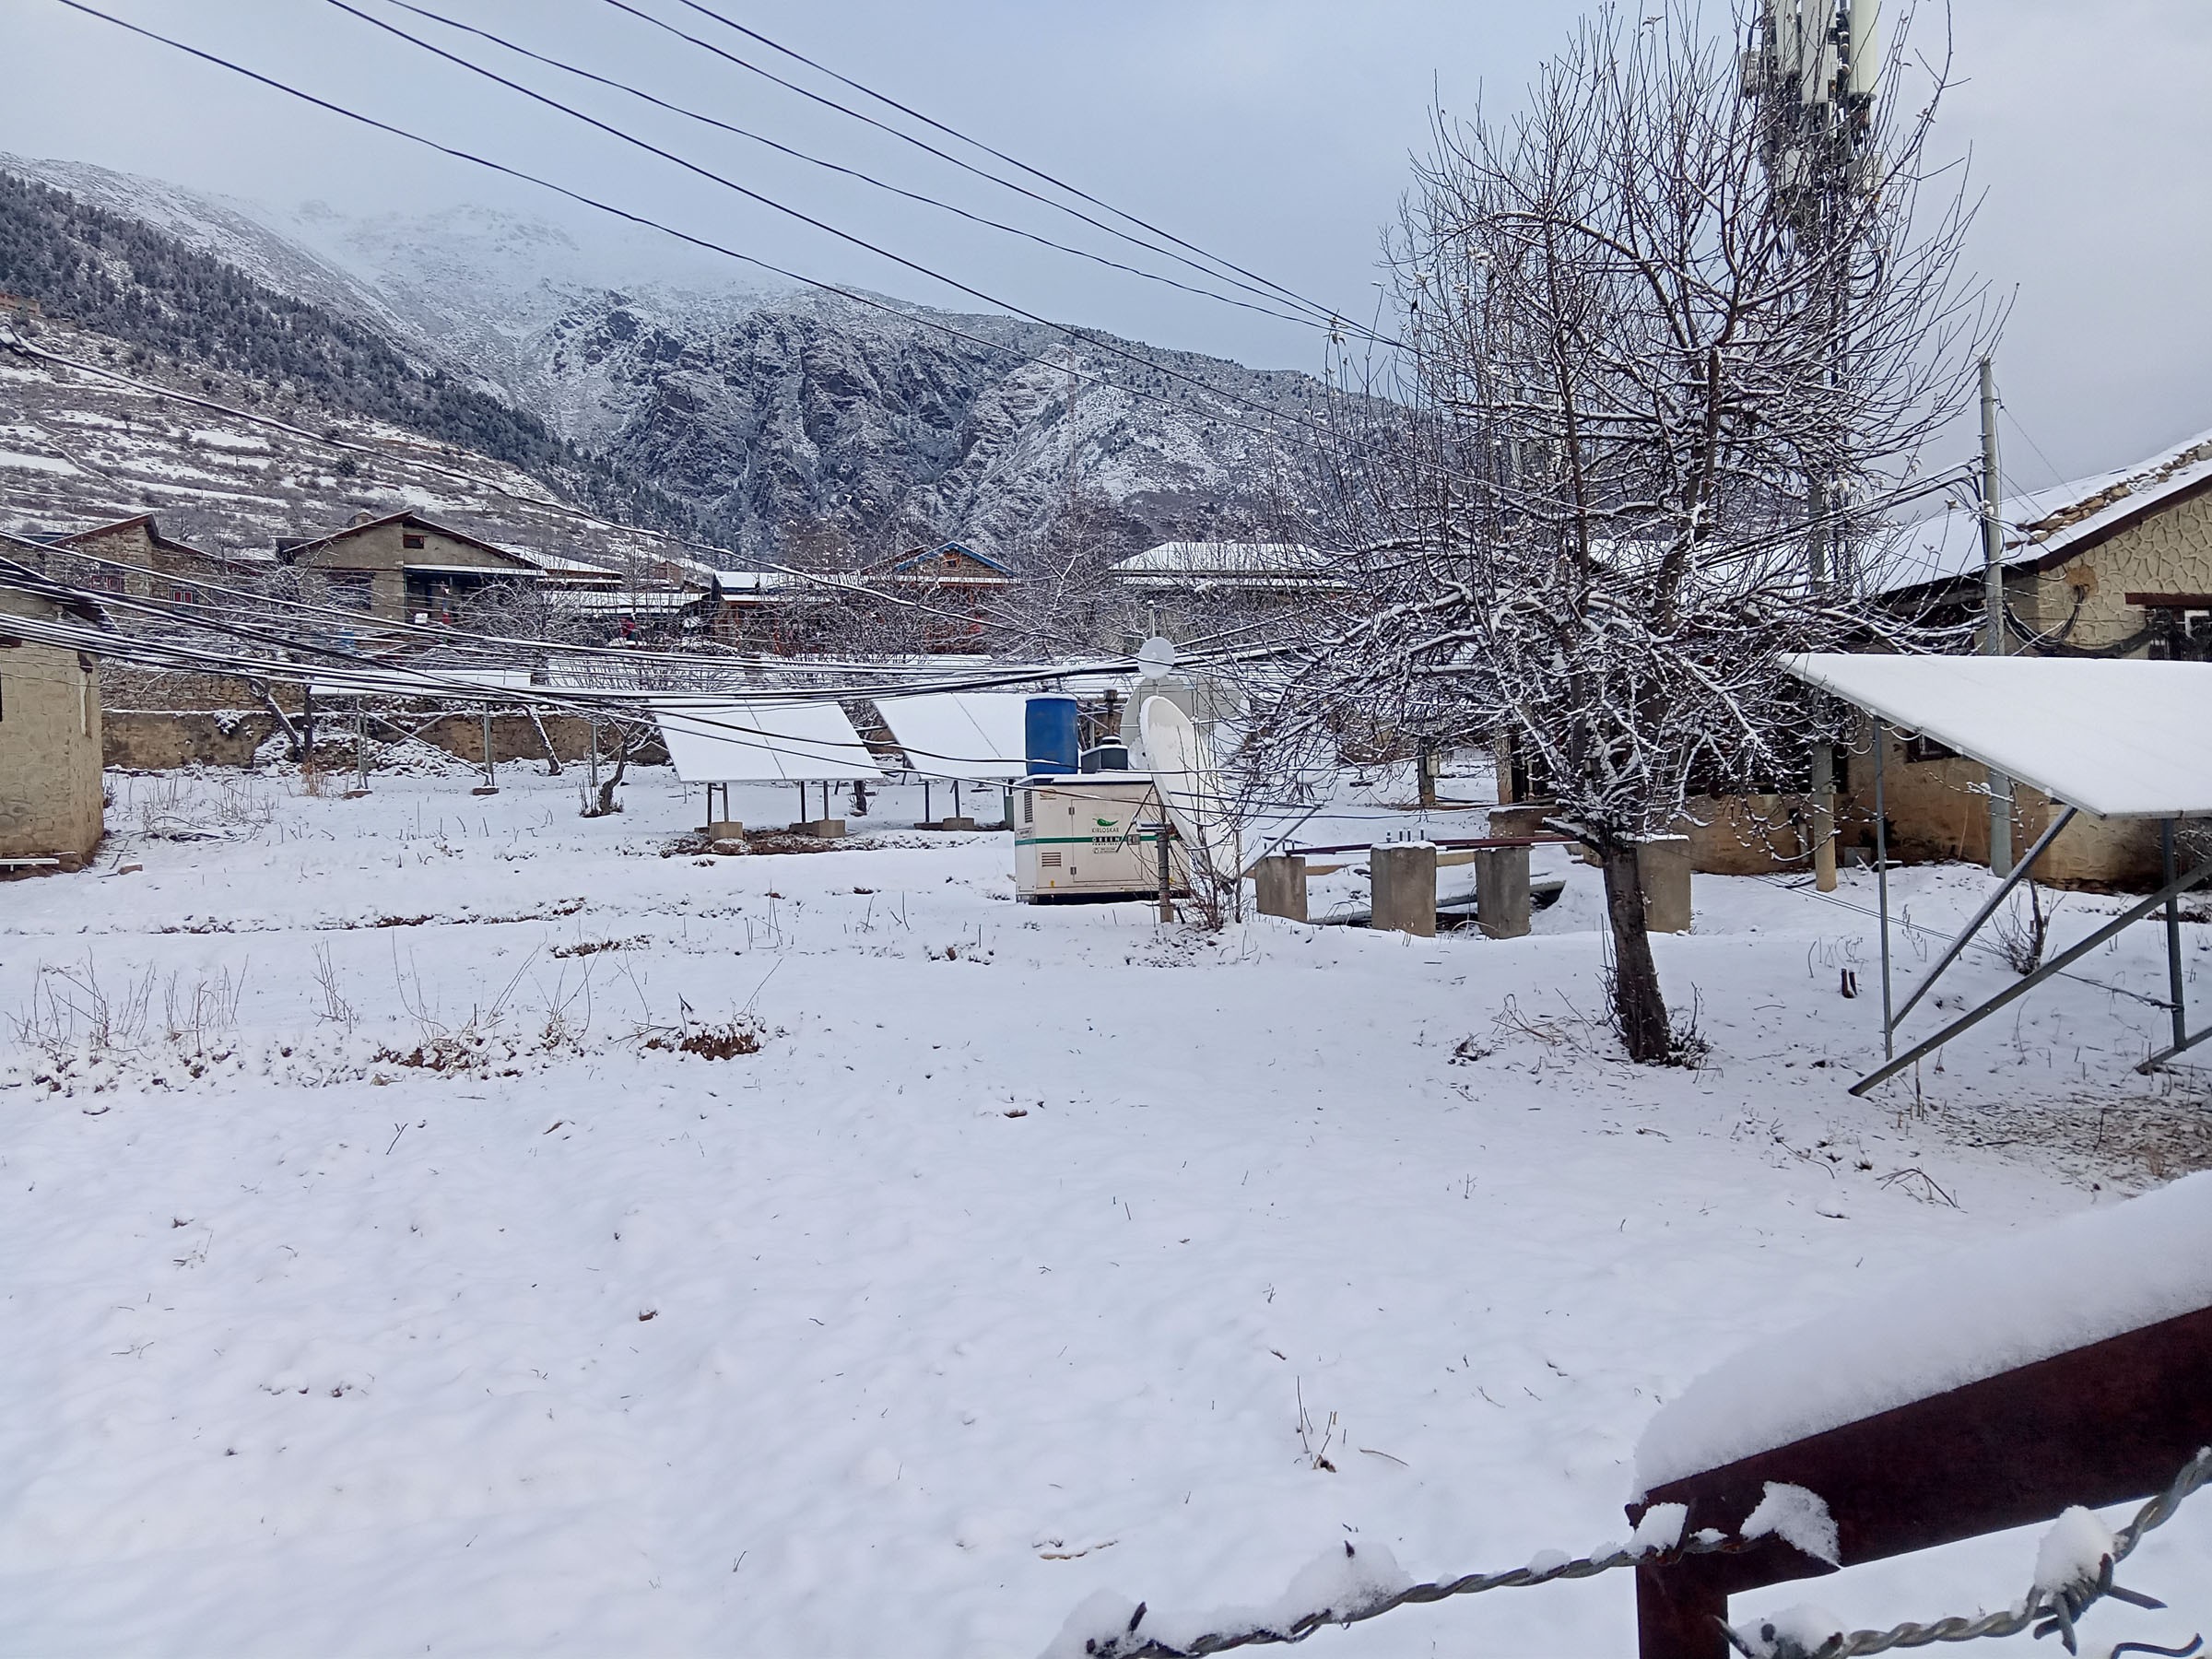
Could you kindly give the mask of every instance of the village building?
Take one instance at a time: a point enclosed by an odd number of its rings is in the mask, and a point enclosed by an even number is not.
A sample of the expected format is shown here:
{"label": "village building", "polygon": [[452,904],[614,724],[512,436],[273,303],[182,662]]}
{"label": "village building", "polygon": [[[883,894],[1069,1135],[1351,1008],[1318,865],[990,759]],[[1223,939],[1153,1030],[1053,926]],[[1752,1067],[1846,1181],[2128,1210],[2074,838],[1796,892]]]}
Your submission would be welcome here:
{"label": "village building", "polygon": [[1117,562],[1108,572],[1109,588],[1133,624],[1148,631],[1183,639],[1250,617],[1283,610],[1342,588],[1324,552],[1295,543],[1177,540],[1161,543]]}
{"label": "village building", "polygon": [[87,600],[54,600],[10,582],[38,582],[40,543],[0,535],[0,873],[40,867],[75,868],[91,855],[104,833],[101,715],[98,657],[73,647],[38,641],[9,627],[11,618],[107,625],[101,608]]}
{"label": "village building", "polygon": [[[2205,432],[2134,465],[2008,498],[2000,508],[2006,651],[2011,654],[2201,660],[2212,655],[2212,432]],[[1884,792],[1892,856],[1986,863],[1990,853],[1987,770],[1913,733],[1891,733],[1884,758]],[[1925,620],[1976,625],[1985,615],[1983,557],[1977,504],[1962,500],[1910,532],[1885,589],[1896,608]],[[2037,864],[2038,878],[2089,887],[2154,885],[2161,859],[2155,825],[2077,818]],[[2025,788],[2016,790],[2012,841],[2018,856],[2054,816],[2047,800]],[[1859,815],[1870,825],[1873,797],[1871,756],[1853,755],[1847,787]]]}
{"label": "village building", "polygon": [[[32,530],[18,534],[20,560],[52,578],[115,595],[184,603],[204,602],[213,591],[252,572],[253,563],[209,552],[165,534],[150,512],[76,530]],[[116,621],[126,628],[135,620],[126,614]]]}
{"label": "village building", "polygon": [[387,622],[458,624],[472,603],[523,584],[542,582],[547,573],[525,555],[408,511],[374,518],[364,513],[347,527],[319,535],[280,539],[276,545],[276,559],[286,566],[320,574],[324,582],[323,602]]}

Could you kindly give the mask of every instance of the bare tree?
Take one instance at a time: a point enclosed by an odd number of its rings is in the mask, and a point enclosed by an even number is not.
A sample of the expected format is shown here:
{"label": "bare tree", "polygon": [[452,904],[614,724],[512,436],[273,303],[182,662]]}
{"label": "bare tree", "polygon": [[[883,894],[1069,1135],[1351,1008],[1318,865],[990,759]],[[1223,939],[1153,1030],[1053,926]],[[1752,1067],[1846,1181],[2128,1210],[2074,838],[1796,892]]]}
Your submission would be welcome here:
{"label": "bare tree", "polygon": [[[1345,710],[1384,711],[1407,733],[1502,733],[1551,780],[1558,815],[1601,859],[1612,939],[1611,1008],[1631,1057],[1660,1062],[1676,1050],[1645,928],[1638,846],[1679,827],[1689,794],[1794,768],[1812,733],[1812,712],[1776,668],[1781,655],[1899,631],[1841,572],[1860,569],[1922,446],[1962,405],[1967,363],[1991,323],[1981,288],[1957,274],[1971,207],[1960,188],[1923,202],[1924,147],[1944,73],[1900,99],[1904,53],[1892,47],[1875,99],[1836,97],[1833,155],[1777,154],[1771,93],[1750,95],[1734,42],[1703,31],[1693,0],[1657,0],[1625,16],[1607,7],[1538,74],[1523,113],[1437,129],[1386,251],[1404,335],[1397,361],[1340,375],[1327,456],[1333,533],[1350,592],[1344,622],[1313,639],[1269,716],[1268,736],[1288,754],[1341,726]],[[1832,159],[1843,174],[1808,216],[1801,178]],[[1738,36],[1769,50],[1771,32],[1746,22]]]}

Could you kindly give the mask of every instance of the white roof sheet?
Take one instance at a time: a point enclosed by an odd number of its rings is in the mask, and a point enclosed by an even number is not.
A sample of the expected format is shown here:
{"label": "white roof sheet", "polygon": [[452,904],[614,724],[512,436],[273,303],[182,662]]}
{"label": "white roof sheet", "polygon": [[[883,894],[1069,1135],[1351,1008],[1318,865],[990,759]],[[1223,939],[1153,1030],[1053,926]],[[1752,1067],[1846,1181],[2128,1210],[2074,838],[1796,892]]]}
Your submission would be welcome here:
{"label": "white roof sheet", "polygon": [[2060,800],[2102,818],[2212,817],[2212,663],[2055,658],[1817,654],[1784,660],[1786,671],[1899,725],[1916,731]]}
{"label": "white roof sheet", "polygon": [[965,782],[1006,780],[1026,775],[1026,696],[1007,693],[947,692],[877,699],[876,706],[917,773]]}
{"label": "white roof sheet", "polygon": [[832,702],[765,699],[656,699],[653,712],[679,780],[688,782],[827,782],[881,777],[879,770],[842,710]]}

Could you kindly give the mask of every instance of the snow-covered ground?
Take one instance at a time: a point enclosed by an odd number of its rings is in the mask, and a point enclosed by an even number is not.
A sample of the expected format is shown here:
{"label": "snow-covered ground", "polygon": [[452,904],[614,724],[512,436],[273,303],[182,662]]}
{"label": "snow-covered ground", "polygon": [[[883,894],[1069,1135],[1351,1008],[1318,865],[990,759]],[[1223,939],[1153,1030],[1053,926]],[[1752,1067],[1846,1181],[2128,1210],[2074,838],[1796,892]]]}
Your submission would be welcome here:
{"label": "snow-covered ground", "polygon": [[[854,845],[826,853],[703,859],[662,852],[704,814],[664,772],[641,775],[619,818],[581,820],[574,782],[511,766],[489,799],[459,779],[381,777],[368,799],[308,798],[279,780],[119,778],[104,873],[0,887],[0,1653],[1034,1654],[1100,1589],[1179,1610],[1270,1602],[1314,1558],[1367,1540],[1425,1577],[1621,1537],[1636,1439],[1659,1401],[1807,1305],[2180,1171],[2194,1085],[2137,1077],[2164,972],[2149,926],[1923,1071],[1865,1103],[1844,1089],[1878,1047],[1871,880],[1826,900],[1783,882],[1698,878],[1698,931],[1656,942],[1666,988],[1714,1046],[1700,1071],[1625,1066],[1602,1031],[1597,883],[1581,865],[1529,940],[1406,937],[1254,921],[1210,937],[1128,906],[1040,910],[1013,904],[1005,837],[912,833],[920,800],[887,791]],[[1631,1586],[1622,1575],[1400,1612],[1319,1641],[1342,1654],[1621,1654],[1631,1651]],[[1814,1597],[1854,1624],[1970,1612],[2018,1599],[2034,1571],[2034,1538],[2013,1535],[1823,1581]],[[2122,1574],[2176,1610],[2098,1609],[2089,1633],[2171,1640],[2212,1624],[2212,1501],[2199,1500]],[[1917,924],[1941,929],[1986,890],[1974,871],[1930,868],[1897,880]],[[1356,795],[1311,841],[1364,840],[1416,827]],[[705,1059],[666,1045],[734,1022],[759,1052]],[[781,824],[796,796],[736,791],[740,818]],[[1994,989],[2007,971],[1973,958],[1946,1001]],[[2112,900],[2069,900],[2061,931]]]}

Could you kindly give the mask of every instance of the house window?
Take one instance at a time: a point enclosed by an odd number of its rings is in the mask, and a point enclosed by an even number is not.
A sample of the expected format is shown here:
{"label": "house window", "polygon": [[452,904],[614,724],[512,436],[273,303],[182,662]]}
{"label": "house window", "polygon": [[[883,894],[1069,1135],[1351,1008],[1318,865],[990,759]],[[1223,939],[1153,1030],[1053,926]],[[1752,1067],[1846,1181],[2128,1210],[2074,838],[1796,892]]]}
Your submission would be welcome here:
{"label": "house window", "polygon": [[413,532],[403,532],[403,549],[410,551],[419,551],[425,548],[425,538],[423,534]]}
{"label": "house window", "polygon": [[1904,759],[1909,762],[1928,762],[1956,758],[1957,751],[1936,740],[1923,735],[1912,735],[1904,738],[1902,746]]}

